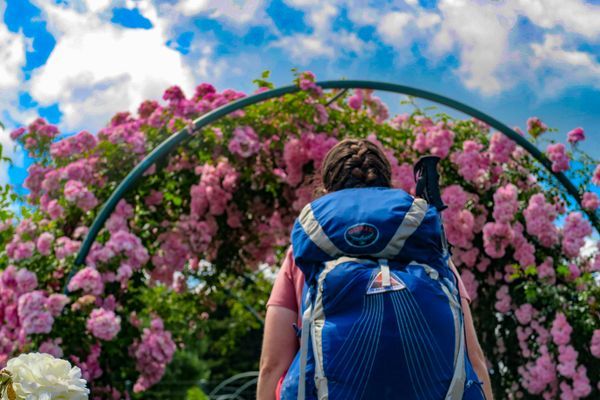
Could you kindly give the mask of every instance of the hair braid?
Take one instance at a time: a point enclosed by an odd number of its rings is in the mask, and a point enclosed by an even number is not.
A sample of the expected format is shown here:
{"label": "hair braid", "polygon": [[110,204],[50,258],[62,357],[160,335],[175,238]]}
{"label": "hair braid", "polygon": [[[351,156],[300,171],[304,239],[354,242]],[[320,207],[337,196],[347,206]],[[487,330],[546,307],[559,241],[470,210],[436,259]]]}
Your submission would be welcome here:
{"label": "hair braid", "polygon": [[347,188],[372,187],[378,186],[391,187],[391,167],[387,158],[380,148],[373,143],[365,139],[345,139],[332,148],[325,157],[322,168],[322,182],[325,190],[330,192]]}

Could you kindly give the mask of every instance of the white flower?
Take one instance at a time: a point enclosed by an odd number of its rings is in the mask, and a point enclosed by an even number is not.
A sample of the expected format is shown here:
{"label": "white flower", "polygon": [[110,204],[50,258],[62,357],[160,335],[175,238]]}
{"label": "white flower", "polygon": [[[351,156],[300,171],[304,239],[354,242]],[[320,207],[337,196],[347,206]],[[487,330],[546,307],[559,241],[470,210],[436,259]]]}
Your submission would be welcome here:
{"label": "white flower", "polygon": [[55,358],[49,354],[35,353],[27,353],[19,356],[8,361],[6,368],[12,375],[13,386],[18,399],[27,400],[79,400],[88,399],[89,391],[86,387],[86,381],[81,378],[81,370],[77,367],[72,367],[68,361]]}

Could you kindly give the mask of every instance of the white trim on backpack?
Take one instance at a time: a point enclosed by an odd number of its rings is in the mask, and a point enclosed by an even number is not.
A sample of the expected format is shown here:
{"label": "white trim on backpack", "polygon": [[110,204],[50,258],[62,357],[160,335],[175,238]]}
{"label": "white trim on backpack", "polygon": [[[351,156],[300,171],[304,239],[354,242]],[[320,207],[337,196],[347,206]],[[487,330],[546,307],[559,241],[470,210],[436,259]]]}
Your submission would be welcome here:
{"label": "white trim on backpack", "polygon": [[406,241],[416,230],[420,225],[426,214],[428,207],[428,203],[423,199],[416,197],[397,230],[384,249],[377,253],[372,254],[374,257],[391,259],[398,255],[404,246]]}
{"label": "white trim on backpack", "polygon": [[331,241],[322,228],[322,227],[316,219],[313,212],[311,204],[309,203],[304,207],[299,216],[298,219],[303,229],[310,238],[312,242],[327,254],[332,257],[336,257],[342,254],[342,251],[336,246]]}

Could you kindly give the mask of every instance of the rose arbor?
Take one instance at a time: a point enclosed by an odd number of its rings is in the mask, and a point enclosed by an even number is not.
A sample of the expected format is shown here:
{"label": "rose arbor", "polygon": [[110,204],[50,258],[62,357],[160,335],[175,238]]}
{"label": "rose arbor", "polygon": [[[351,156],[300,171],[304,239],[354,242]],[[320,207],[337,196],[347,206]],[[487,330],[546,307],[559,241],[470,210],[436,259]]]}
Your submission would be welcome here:
{"label": "rose arbor", "polygon": [[[0,327],[0,362],[19,352],[37,349],[68,358],[80,367],[95,396],[118,397],[133,381],[132,390],[148,398],[163,376],[180,380],[184,369],[176,366],[184,353],[207,361],[211,374],[216,375],[218,359],[247,351],[234,340],[255,323],[243,307],[219,308],[223,290],[260,310],[268,287],[245,285],[244,273],[265,263],[276,265],[288,243],[289,229],[298,211],[310,200],[315,182],[312,178],[328,149],[345,136],[366,137],[384,147],[393,167],[393,184],[412,193],[412,164],[425,153],[441,157],[443,199],[449,207],[444,216],[448,238],[454,248],[454,257],[472,298],[475,319],[489,362],[498,398],[594,398],[600,394],[600,343],[599,288],[593,277],[600,267],[600,258],[580,251],[593,229],[584,214],[597,226],[598,198],[588,187],[600,184],[600,167],[576,147],[584,131],[570,133],[571,150],[560,144],[549,144],[546,159],[528,139],[488,116],[452,100],[411,88],[374,82],[340,81],[316,83],[311,73],[301,73],[293,86],[271,90],[265,76],[256,81],[260,88],[254,97],[229,90],[218,93],[210,84],[201,84],[190,99],[174,86],[164,93],[166,104],[144,101],[136,116],[120,112],[96,136],[85,132],[57,141],[58,129],[39,120],[12,134],[36,160],[26,181],[31,207],[17,224],[2,224],[0,238],[6,251],[0,256],[0,314],[6,323]],[[371,89],[396,91],[440,102],[477,118],[459,121],[441,113],[431,118],[417,108],[412,114],[389,117],[386,107]],[[529,119],[528,134],[540,145],[548,128],[538,119]],[[241,319],[242,323],[227,322],[227,329],[218,331],[219,322]],[[216,355],[211,342],[220,343]],[[344,89],[359,88],[350,94]]]}

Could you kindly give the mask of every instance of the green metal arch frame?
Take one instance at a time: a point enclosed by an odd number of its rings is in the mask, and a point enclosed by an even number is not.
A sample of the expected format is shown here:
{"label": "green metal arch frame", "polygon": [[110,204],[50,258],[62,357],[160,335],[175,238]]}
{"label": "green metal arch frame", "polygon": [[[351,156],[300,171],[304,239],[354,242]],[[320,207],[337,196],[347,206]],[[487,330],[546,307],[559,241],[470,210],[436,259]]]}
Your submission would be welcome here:
{"label": "green metal arch frame", "polygon": [[[538,148],[505,124],[482,112],[458,101],[435,93],[403,85],[375,81],[355,80],[334,80],[317,82],[322,89],[370,89],[403,94],[432,101],[449,107],[478,119],[505,135],[522,147],[552,173],[581,207],[581,198],[574,184],[561,172],[555,173],[551,168],[551,163]],[[93,222],[75,260],[75,266],[81,266],[84,262],[95,239],[119,201],[142,177],[144,172],[155,163],[164,159],[176,148],[187,140],[193,137],[187,128],[172,135],[159,145],[138,164],[124,179],[114,191],[106,202]],[[193,124],[195,132],[225,116],[239,109],[274,98],[300,91],[299,87],[295,85],[289,85],[245,97],[222,106],[198,118]],[[594,212],[586,212],[596,230],[600,232],[600,222]],[[75,273],[75,268],[69,278]]]}

